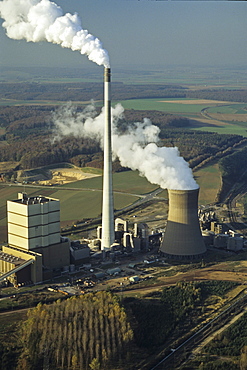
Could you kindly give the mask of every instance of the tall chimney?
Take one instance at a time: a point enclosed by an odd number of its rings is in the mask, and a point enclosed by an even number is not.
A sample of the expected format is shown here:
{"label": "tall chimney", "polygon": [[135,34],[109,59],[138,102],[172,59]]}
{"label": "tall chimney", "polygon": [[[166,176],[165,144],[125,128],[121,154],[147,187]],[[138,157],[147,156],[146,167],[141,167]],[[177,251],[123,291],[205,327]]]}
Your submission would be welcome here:
{"label": "tall chimney", "polygon": [[198,203],[199,187],[198,189],[188,190],[168,190],[169,200],[169,208],[167,224],[161,248],[161,252],[162,252],[175,258],[194,258],[202,254],[206,251],[200,228],[198,216]]}
{"label": "tall chimney", "polygon": [[102,231],[101,246],[101,250],[105,251],[105,250],[109,249],[114,242],[115,238],[114,227],[114,216],[112,180],[112,154],[111,131],[111,98],[110,79],[111,73],[110,68],[104,68],[104,95],[105,117],[104,140],[104,162],[103,185],[103,193],[102,216]]}

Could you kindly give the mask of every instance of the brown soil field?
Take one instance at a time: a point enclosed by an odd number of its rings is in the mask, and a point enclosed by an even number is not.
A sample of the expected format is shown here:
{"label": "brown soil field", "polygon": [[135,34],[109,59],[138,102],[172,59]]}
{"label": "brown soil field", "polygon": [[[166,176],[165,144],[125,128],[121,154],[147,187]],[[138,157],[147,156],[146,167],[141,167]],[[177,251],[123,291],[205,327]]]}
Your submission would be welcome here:
{"label": "brown soil field", "polygon": [[[81,169],[73,168],[58,168],[50,170],[49,169],[49,174],[50,178],[48,179],[43,179],[43,175],[39,175],[40,179],[33,179],[35,180],[41,185],[62,184],[70,183],[76,181],[90,178],[99,176],[101,175],[96,174],[83,172]],[[32,181],[32,177],[29,178],[28,181]],[[48,171],[47,174],[48,176]]]}
{"label": "brown soil field", "polygon": [[[156,283],[152,285],[145,287],[141,287],[134,289],[128,290],[123,293],[129,295],[134,295],[139,294],[143,296],[157,290],[161,289],[165,286],[175,285],[177,282],[186,281],[194,281],[209,280],[232,281],[236,282],[243,283],[243,276],[233,272],[229,272],[215,271],[203,271],[195,273],[189,272],[191,273],[180,273],[175,276],[169,277],[160,277]],[[244,274],[246,281],[247,279],[247,274]]]}
{"label": "brown soil field", "polygon": [[58,182],[67,183],[75,181],[100,176],[95,174],[82,172],[81,170],[77,170],[73,168],[69,169],[59,169],[59,168],[55,170],[50,171],[52,172],[52,182]]}
{"label": "brown soil field", "polygon": [[214,119],[222,121],[226,121],[233,122],[231,121],[240,122],[247,122],[247,114],[229,114],[211,113],[206,113],[213,119]]}
{"label": "brown soil field", "polygon": [[171,284],[175,284],[180,281],[185,281],[208,280],[216,280],[229,281],[242,282],[246,280],[247,282],[247,271],[246,273],[242,273],[229,271],[223,271],[219,270],[216,268],[206,268],[199,270],[195,270],[183,273],[180,273],[174,276],[170,277],[161,277],[158,279],[160,282],[164,282],[167,285]]}
{"label": "brown soil field", "polygon": [[197,117],[196,120],[204,124],[206,125],[204,126],[209,126],[211,125],[216,126],[220,126],[224,127],[229,124],[228,123],[219,121],[220,120],[214,119],[199,117]]}
{"label": "brown soil field", "polygon": [[165,286],[174,285],[178,282],[185,281],[195,281],[210,280],[231,281],[240,283],[245,284],[247,281],[247,262],[244,261],[239,263],[238,269],[241,268],[241,273],[234,271],[229,271],[231,267],[228,263],[221,263],[214,267],[207,267],[199,269],[195,269],[190,271],[184,272],[179,272],[173,276],[162,276],[158,278],[156,282],[152,285],[147,286],[143,287],[139,287],[135,286],[135,288],[125,292],[125,294],[130,295],[145,295],[155,290],[161,289]]}
{"label": "brown soil field", "polygon": [[130,212],[128,214],[124,219],[127,219],[129,223],[146,223],[150,229],[151,229],[155,230],[160,228],[164,228],[164,227],[166,223],[168,211],[168,204],[163,201],[156,201],[158,202],[153,202],[147,206],[143,207],[144,208],[141,207]]}
{"label": "brown soil field", "polygon": [[[117,292],[118,295],[133,296],[144,296],[158,290],[162,289],[166,286],[174,285],[178,282],[185,281],[198,281],[209,280],[230,281],[242,284],[226,294],[230,297],[238,295],[244,288],[247,281],[247,261],[233,261],[231,262],[221,262],[214,266],[213,266],[190,270],[185,272],[177,272],[177,274],[172,276],[160,276],[156,278],[156,280],[151,279],[149,285],[136,284],[132,286]],[[96,284],[94,289],[99,290],[105,289],[109,287],[113,289],[120,286],[120,284],[126,285],[128,282],[128,277],[114,277],[106,281]],[[154,272],[145,270],[146,275],[152,275],[155,279],[155,276],[158,271],[158,269]],[[165,271],[173,270],[172,266]],[[139,273],[130,270],[134,275]]]}

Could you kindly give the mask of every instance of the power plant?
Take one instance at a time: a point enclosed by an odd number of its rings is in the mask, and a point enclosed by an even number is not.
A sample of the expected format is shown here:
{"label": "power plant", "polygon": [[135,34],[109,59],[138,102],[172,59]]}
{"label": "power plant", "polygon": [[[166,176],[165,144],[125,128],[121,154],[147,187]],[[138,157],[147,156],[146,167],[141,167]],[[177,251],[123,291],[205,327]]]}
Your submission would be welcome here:
{"label": "power plant", "polygon": [[[149,238],[148,227],[145,223],[139,224],[135,223],[132,232],[128,227],[128,222],[117,218],[114,223],[112,172],[111,94],[111,69],[105,66],[104,73],[104,159],[102,213],[102,226],[98,227],[97,238],[82,244],[77,240],[75,244],[67,238],[60,237],[60,205],[59,200],[42,196],[29,197],[24,193],[19,193],[17,200],[7,201],[8,227],[8,246],[3,246],[0,258],[1,279],[10,277],[15,285],[19,281],[31,281],[35,283],[51,278],[55,271],[74,271],[75,265],[90,258],[90,247],[93,246],[91,252],[95,253],[95,246],[101,250],[101,258],[105,259],[106,255],[114,258],[115,253],[122,254],[141,252],[147,252],[149,248],[152,248],[154,235]],[[191,190],[168,190],[169,198],[169,211],[167,224],[161,244],[160,252],[166,256],[172,258],[186,259],[195,258],[203,254],[206,250],[201,233],[198,216],[198,197],[199,189]]]}
{"label": "power plant", "polygon": [[161,248],[161,252],[168,256],[181,259],[195,258],[206,252],[206,250],[200,228],[198,214],[198,203],[199,187],[198,189],[188,190],[168,190],[169,202],[169,208],[167,224]]}
{"label": "power plant", "polygon": [[115,239],[114,226],[114,214],[113,199],[112,176],[112,163],[111,122],[111,88],[110,84],[111,78],[111,72],[110,68],[104,68],[104,101],[105,115],[104,138],[104,163],[103,186],[103,192],[102,215],[102,228],[101,245],[101,249],[104,254],[104,251],[109,250]]}
{"label": "power plant", "polygon": [[[18,193],[18,199],[7,202],[8,230],[8,245],[2,246],[0,253],[0,280],[8,279],[16,285],[28,282],[36,283],[50,279],[61,274],[79,271],[83,263],[94,262],[98,259],[97,264],[113,263],[117,259],[135,253],[146,253],[155,248],[155,252],[170,259],[176,259],[187,260],[200,258],[206,251],[205,243],[210,246],[214,244],[218,248],[226,248],[230,250],[237,251],[243,248],[243,238],[236,234],[232,236],[223,234],[219,227],[221,235],[215,236],[216,229],[215,225],[217,220],[214,214],[210,215],[201,210],[200,219],[198,215],[198,204],[199,188],[185,185],[186,190],[168,189],[169,209],[166,228],[158,229],[155,233],[151,233],[145,219],[138,223],[130,222],[131,227],[129,229],[129,222],[118,217],[114,220],[112,172],[111,93],[111,69],[106,67],[104,71],[104,166],[103,177],[102,224],[97,230],[97,236],[73,241],[66,237],[62,237],[60,233],[60,203],[58,199],[41,196],[29,196],[25,193]],[[200,225],[205,232],[202,236]]]}

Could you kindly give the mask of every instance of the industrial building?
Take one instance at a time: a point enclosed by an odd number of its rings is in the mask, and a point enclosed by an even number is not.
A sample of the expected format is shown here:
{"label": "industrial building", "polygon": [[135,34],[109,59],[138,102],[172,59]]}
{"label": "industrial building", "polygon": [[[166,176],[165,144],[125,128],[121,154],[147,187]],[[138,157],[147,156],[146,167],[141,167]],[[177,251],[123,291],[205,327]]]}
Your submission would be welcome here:
{"label": "industrial building", "polygon": [[71,263],[76,265],[80,265],[86,263],[88,263],[90,259],[90,249],[86,243],[82,243],[78,240],[76,241],[71,241],[70,245],[70,249]]}
{"label": "industrial building", "polygon": [[243,249],[244,245],[244,238],[237,233],[234,232],[230,230],[228,233],[215,235],[214,242],[214,247],[221,249],[225,249],[230,251],[237,252]]}
{"label": "industrial building", "polygon": [[0,266],[1,280],[8,279],[15,287],[24,283],[38,283],[43,281],[43,273],[42,256],[40,253],[36,253],[32,251],[29,251],[11,246],[3,246],[0,255]]}
{"label": "industrial building", "polygon": [[8,235],[8,246],[3,246],[0,258],[0,271],[2,274],[1,279],[11,277],[15,284],[30,282],[36,283],[52,277],[53,270],[62,268],[66,265],[70,265],[70,243],[69,239],[60,237],[60,204],[59,200],[42,196],[29,197],[24,193],[19,193],[16,200],[7,201]]}
{"label": "industrial building", "polygon": [[[88,245],[72,242],[67,238],[60,237],[60,204],[59,200],[43,196],[29,197],[24,193],[18,193],[18,199],[7,202],[8,232],[8,246],[3,248],[0,257],[0,271],[5,277],[13,275],[15,283],[26,281],[31,281],[35,283],[51,278],[54,270],[72,271],[69,266],[75,266],[89,261],[90,253]],[[104,69],[104,94],[105,116],[104,139],[104,164],[103,187],[102,218],[102,226],[97,229],[97,239],[91,241],[92,249],[100,248],[104,260],[106,253],[114,257],[115,253],[147,251],[149,247],[149,239],[148,228],[146,224],[134,224],[134,229],[130,231],[128,227],[128,222],[117,218],[114,226],[114,217],[112,177],[111,108],[111,72],[109,67]],[[169,190],[169,214],[166,229],[160,250],[169,257],[182,258],[194,258],[206,252],[200,228],[198,216],[198,195],[199,189],[191,190]],[[155,240],[153,236],[153,244],[157,243],[156,239],[160,240],[160,234]]]}
{"label": "industrial building", "polygon": [[37,248],[44,248],[48,246],[60,243],[60,203],[58,200],[41,196],[35,197],[29,197],[24,193],[18,193],[18,200],[7,201],[8,234],[8,243],[13,246],[22,248],[28,250],[34,250]]}

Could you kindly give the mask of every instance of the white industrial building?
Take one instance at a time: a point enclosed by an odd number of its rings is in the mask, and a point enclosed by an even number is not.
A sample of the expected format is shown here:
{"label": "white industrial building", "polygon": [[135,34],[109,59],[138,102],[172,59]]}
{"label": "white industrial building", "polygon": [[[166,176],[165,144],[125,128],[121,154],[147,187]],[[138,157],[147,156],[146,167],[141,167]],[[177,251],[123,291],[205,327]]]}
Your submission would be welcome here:
{"label": "white industrial building", "polygon": [[55,244],[60,243],[60,203],[58,200],[41,196],[33,197],[29,197],[24,193],[18,193],[18,200],[7,201],[8,233],[8,241],[9,245],[22,248],[29,250],[32,250],[36,248],[45,247]]}
{"label": "white industrial building", "polygon": [[[2,256],[0,256],[0,271],[1,279],[15,274],[14,279],[14,283],[25,282],[29,280],[35,283],[53,277],[53,271],[70,265],[70,240],[66,238],[62,238],[60,234],[60,204],[59,200],[42,196],[28,197],[26,193],[19,193],[16,200],[7,201],[8,233],[8,246],[2,246]],[[18,268],[11,261],[16,261],[16,256],[24,261]]]}

